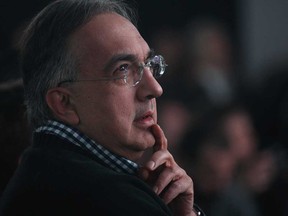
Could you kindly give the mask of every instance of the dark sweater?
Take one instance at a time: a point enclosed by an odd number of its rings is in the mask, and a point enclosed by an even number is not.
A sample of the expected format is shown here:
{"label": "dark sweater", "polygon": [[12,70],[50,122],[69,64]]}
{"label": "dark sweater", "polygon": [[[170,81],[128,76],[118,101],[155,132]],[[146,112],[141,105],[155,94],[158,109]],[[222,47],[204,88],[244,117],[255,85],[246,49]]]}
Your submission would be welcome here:
{"label": "dark sweater", "polygon": [[34,138],[34,142],[33,146],[26,150],[21,159],[21,162],[18,168],[2,196],[0,206],[0,216],[35,215],[79,215],[83,216],[90,215],[105,215],[112,216],[117,215],[130,216],[140,215],[151,216],[172,215],[168,208],[156,194],[151,189],[148,185],[137,177],[132,175],[118,173],[108,168],[92,155],[76,146],[53,135],[40,134],[36,134]]}

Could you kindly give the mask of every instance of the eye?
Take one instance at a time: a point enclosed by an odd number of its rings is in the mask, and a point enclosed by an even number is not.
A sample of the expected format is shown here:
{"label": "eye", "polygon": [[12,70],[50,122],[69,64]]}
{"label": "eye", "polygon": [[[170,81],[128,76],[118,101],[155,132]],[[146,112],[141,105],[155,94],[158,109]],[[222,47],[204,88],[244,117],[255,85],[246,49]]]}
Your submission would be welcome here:
{"label": "eye", "polygon": [[128,70],[130,66],[128,63],[120,65],[118,68],[117,67],[113,74],[114,77],[121,77],[119,78],[127,76]]}

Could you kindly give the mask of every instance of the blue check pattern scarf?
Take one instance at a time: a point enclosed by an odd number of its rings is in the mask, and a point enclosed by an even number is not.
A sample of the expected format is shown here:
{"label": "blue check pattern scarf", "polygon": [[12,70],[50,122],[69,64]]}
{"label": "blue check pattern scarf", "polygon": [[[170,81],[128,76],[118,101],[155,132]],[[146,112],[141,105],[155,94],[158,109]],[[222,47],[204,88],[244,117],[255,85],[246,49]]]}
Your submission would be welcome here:
{"label": "blue check pattern scarf", "polygon": [[120,156],[116,155],[102,146],[98,144],[94,141],[78,130],[74,128],[60,122],[56,121],[49,120],[45,125],[38,127],[35,131],[35,133],[39,133],[52,134],[57,136],[63,139],[67,140],[75,145],[80,147],[90,152],[98,158],[103,162],[109,167],[117,172],[129,174],[133,174],[135,175],[138,169],[138,165],[132,161]]}

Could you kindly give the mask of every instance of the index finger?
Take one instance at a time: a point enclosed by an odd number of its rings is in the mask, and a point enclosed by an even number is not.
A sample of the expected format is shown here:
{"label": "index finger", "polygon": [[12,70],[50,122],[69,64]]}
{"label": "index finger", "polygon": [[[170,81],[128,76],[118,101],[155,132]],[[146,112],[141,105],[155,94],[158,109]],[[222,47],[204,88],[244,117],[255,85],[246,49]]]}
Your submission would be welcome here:
{"label": "index finger", "polygon": [[161,150],[167,150],[168,146],[167,144],[167,140],[162,129],[161,128],[158,124],[154,124],[156,125],[153,125],[151,129],[155,139],[155,143],[153,147],[153,151],[155,152]]}

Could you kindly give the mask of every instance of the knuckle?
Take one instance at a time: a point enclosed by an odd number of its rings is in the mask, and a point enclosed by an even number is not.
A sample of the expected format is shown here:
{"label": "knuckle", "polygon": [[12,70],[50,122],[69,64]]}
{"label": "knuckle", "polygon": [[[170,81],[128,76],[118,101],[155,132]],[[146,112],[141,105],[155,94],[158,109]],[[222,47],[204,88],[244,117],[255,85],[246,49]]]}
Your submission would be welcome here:
{"label": "knuckle", "polygon": [[173,189],[178,190],[182,188],[183,184],[182,185],[179,181],[175,181],[171,186]]}

